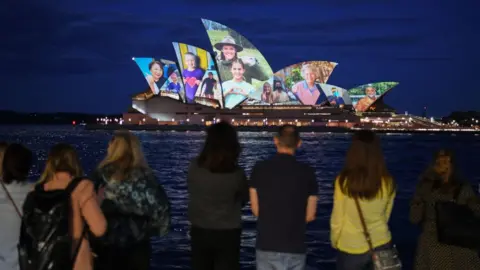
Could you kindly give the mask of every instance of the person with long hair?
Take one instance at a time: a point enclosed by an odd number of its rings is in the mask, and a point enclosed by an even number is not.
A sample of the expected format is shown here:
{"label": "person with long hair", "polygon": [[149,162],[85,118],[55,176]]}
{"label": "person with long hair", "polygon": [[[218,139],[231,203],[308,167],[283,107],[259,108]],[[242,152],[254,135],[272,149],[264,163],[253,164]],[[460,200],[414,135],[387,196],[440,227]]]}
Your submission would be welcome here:
{"label": "person with long hair", "polygon": [[333,209],[330,222],[331,232],[331,244],[338,251],[337,260],[337,270],[370,269],[369,264],[373,268],[369,247],[356,203],[356,200],[363,214],[366,227],[369,234],[373,248],[379,250],[390,248],[392,239],[388,224],[391,213],[396,192],[396,185],[386,166],[379,139],[372,131],[359,131],[353,135],[353,139],[346,156],[345,165],[335,180],[334,187]]}
{"label": "person with long hair", "polygon": [[[69,228],[56,228],[59,230],[70,231],[72,242],[72,250],[77,250],[74,260],[74,270],[86,270],[93,269],[93,258],[88,240],[86,236],[86,227],[95,236],[101,236],[105,232],[106,226],[106,220],[100,209],[95,192],[93,184],[90,180],[84,177],[82,167],[76,151],[71,145],[60,143],[52,147],[48,155],[45,167],[35,188],[28,196],[23,206],[23,211],[27,217],[35,214],[37,207],[43,209],[47,206],[51,206],[53,199],[59,191],[67,191],[70,198],[71,211],[68,224],[60,224],[57,226],[69,226]],[[30,219],[26,219],[24,225],[27,226],[26,231],[35,233],[36,229],[29,229],[29,226],[41,226],[38,220],[33,224],[28,223]],[[70,186],[75,183],[73,188]],[[55,211],[52,209],[48,211]]]}
{"label": "person with long hair", "polygon": [[33,155],[31,151],[23,145],[14,143],[9,145],[3,141],[0,145],[0,183],[0,214],[2,218],[2,222],[0,222],[0,269],[11,270],[17,270],[19,266],[18,263],[18,256],[16,247],[19,239],[19,231],[21,220],[17,212],[25,199],[32,187],[28,182],[29,173],[32,163]]}
{"label": "person with long hair", "polygon": [[153,171],[146,162],[140,143],[137,137],[127,131],[117,131],[110,141],[105,158],[101,161],[92,177],[103,198],[101,207],[107,219],[108,226],[106,235],[95,243],[95,251],[98,256],[95,268],[107,270],[111,269],[138,270],[149,269],[152,250],[151,249],[150,237],[163,236],[167,234],[170,226],[170,218],[169,214],[170,206],[165,191],[159,183]]}
{"label": "person with long hair", "polygon": [[447,150],[439,150],[435,155],[432,163],[421,176],[411,203],[410,214],[410,221],[414,224],[421,226],[422,232],[419,237],[416,252],[414,270],[421,270],[437,269],[448,270],[455,270],[460,269],[464,270],[475,269],[480,269],[480,260],[477,251],[457,246],[440,243],[438,239],[435,204],[440,201],[450,201],[456,197],[457,203],[466,205],[479,215],[480,207],[478,203],[478,199],[469,183],[463,180],[459,175],[455,165],[454,152]]}
{"label": "person with long hair", "polygon": [[188,217],[191,224],[192,268],[198,270],[227,269],[231,270],[240,269],[240,259],[241,213],[242,206],[248,199],[248,186],[244,171],[238,164],[238,158],[241,150],[236,131],[233,126],[225,122],[220,122],[209,127],[203,149],[197,158],[191,161],[187,178],[189,196],[188,211]]}

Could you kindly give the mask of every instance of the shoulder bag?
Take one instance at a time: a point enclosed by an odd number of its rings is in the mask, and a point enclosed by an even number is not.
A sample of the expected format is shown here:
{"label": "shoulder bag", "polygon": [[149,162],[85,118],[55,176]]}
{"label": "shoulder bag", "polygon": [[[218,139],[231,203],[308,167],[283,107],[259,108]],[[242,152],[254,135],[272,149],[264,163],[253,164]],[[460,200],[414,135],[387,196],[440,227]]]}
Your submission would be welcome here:
{"label": "shoulder bag", "polygon": [[368,231],[362,211],[359,203],[358,198],[354,198],[356,206],[360,219],[363,229],[364,234],[369,247],[369,252],[371,253],[373,265],[375,270],[383,270],[387,269],[392,270],[398,270],[402,269],[402,264],[395,246],[380,250],[375,250],[372,243],[370,234]]}
{"label": "shoulder bag", "polygon": [[435,203],[436,223],[439,243],[477,250],[480,249],[480,218],[466,205],[458,203],[458,199],[463,187],[460,187],[455,191],[453,199],[449,201],[439,201]]}

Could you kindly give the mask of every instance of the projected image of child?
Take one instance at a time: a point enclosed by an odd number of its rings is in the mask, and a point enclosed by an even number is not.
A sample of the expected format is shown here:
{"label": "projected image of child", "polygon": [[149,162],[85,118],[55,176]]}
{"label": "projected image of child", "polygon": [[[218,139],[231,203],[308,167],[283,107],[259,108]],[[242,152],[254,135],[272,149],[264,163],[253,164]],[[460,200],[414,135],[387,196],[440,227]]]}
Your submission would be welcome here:
{"label": "projected image of child", "polygon": [[187,103],[193,103],[194,101],[195,94],[203,77],[204,73],[203,69],[197,67],[197,56],[192,53],[188,52],[184,54],[184,61],[187,68],[183,70],[182,74],[185,80],[185,84],[186,94]]}
{"label": "projected image of child", "polygon": [[244,77],[245,69],[245,65],[241,59],[237,59],[232,62],[231,71],[233,76],[232,80],[227,81],[222,84],[223,92],[224,90],[225,107],[231,109],[246,99],[249,95],[255,91],[254,87],[250,83],[246,82]]}
{"label": "projected image of child", "polygon": [[179,93],[181,89],[181,86],[178,80],[178,76],[176,72],[175,72],[171,74],[169,79],[170,81],[170,82],[167,87],[167,91],[177,93]]}

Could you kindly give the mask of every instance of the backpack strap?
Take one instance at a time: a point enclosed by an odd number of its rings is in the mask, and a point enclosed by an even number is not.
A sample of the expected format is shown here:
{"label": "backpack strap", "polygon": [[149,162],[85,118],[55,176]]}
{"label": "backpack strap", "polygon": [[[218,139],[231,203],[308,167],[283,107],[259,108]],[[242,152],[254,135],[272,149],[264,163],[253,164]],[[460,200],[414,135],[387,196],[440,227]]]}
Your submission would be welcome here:
{"label": "backpack strap", "polygon": [[76,177],[71,180],[71,181],[67,186],[65,189],[65,191],[69,194],[71,194],[75,189],[81,181],[87,179],[86,177]]}

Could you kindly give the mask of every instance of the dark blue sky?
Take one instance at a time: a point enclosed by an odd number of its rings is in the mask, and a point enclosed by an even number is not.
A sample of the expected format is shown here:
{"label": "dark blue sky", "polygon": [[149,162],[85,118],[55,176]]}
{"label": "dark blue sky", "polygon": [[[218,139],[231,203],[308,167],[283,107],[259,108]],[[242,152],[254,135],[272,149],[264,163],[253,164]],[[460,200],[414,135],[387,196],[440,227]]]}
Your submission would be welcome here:
{"label": "dark blue sky", "polygon": [[101,1],[81,0],[19,1],[7,0],[0,4],[0,25],[2,40],[0,44],[0,109],[46,112],[62,111],[102,113],[120,113],[129,108],[131,94],[144,90],[147,85],[131,56],[159,57],[176,60],[171,41],[182,42],[211,50],[211,46],[201,20],[207,18],[229,26],[248,38],[264,55],[275,71],[297,62],[309,60],[327,60],[339,63],[328,82],[348,89],[364,83],[383,81],[400,81],[399,85],[386,96],[386,102],[401,112],[420,113],[423,106],[428,106],[429,114],[443,116],[454,110],[479,110],[480,91],[476,91],[480,43],[476,26],[480,21],[477,15],[480,5],[479,0],[399,0],[395,1],[369,0],[292,1],[288,2],[263,0],[259,1]]}

